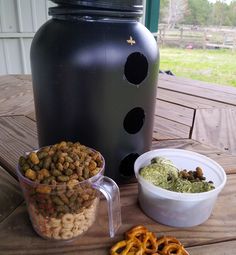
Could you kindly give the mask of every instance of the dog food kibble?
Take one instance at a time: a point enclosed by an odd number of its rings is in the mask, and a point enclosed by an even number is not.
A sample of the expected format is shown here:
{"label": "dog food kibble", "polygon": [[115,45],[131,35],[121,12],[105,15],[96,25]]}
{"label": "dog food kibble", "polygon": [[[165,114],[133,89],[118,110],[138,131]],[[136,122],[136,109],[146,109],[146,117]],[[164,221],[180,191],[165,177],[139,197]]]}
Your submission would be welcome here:
{"label": "dog food kibble", "polygon": [[[45,147],[36,152],[32,152],[26,157],[21,156],[19,160],[19,165],[22,172],[26,177],[37,182],[42,183],[47,177],[52,176],[57,177],[56,180],[58,182],[66,182],[70,180],[72,175],[74,179],[81,179],[85,180],[97,174],[101,169],[103,163],[101,155],[89,148],[78,143],[65,142],[61,142],[61,143],[50,146]],[[51,183],[54,179],[50,179]],[[50,182],[45,184],[51,184]]]}
{"label": "dog food kibble", "polygon": [[45,147],[36,152],[32,152],[25,157],[21,156],[19,159],[19,167],[23,176],[32,182],[24,182],[24,188],[28,195],[28,206],[33,224],[39,234],[45,238],[59,240],[67,240],[83,234],[93,223],[95,219],[95,214],[99,199],[99,195],[89,182],[83,181],[94,176],[102,170],[104,164],[103,159],[100,153],[78,143],[66,142],[64,141],[54,145]]}

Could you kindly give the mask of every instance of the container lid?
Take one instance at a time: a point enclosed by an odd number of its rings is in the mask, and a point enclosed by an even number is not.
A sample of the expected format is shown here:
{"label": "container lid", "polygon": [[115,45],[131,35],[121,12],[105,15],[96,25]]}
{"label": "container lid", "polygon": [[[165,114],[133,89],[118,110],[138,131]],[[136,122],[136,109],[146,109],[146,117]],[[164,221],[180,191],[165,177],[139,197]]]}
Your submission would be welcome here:
{"label": "container lid", "polygon": [[143,0],[51,0],[52,2],[63,5],[72,6],[77,6],[93,8],[97,8],[113,10],[130,11],[135,11],[133,12],[142,11],[143,9]]}

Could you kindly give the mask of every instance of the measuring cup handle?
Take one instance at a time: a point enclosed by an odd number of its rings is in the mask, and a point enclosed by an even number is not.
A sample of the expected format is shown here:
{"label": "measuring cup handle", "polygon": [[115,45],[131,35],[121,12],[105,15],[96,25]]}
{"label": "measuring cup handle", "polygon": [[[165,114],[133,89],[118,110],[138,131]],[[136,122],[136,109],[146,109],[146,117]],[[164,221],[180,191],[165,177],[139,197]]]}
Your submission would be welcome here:
{"label": "measuring cup handle", "polygon": [[109,227],[110,237],[114,237],[116,232],[119,228],[121,225],[121,217],[120,198],[120,194],[118,185],[111,179],[110,178],[105,176],[101,176],[96,182],[92,184],[93,188],[94,188],[100,191],[105,197],[107,201],[108,205],[108,209]]}

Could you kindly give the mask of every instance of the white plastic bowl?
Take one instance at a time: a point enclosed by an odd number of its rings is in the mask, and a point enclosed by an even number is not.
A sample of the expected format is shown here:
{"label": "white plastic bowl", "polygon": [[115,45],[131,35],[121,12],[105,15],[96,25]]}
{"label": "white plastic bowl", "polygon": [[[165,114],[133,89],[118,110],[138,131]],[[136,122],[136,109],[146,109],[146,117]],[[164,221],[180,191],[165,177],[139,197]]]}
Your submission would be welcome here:
{"label": "white plastic bowl", "polygon": [[[220,192],[223,188],[226,182],[226,175],[224,170],[218,163],[207,157],[197,153],[185,150],[177,149],[157,149],[145,153],[138,157],[134,165],[135,174],[138,181],[138,186],[139,194],[138,194],[140,206],[145,213],[156,221],[163,224],[176,227],[189,227],[198,225],[206,221],[210,216],[217,198]],[[178,169],[195,170],[198,166],[202,168],[207,181],[213,181],[215,189],[207,192],[197,193],[182,193],[170,191],[164,189],[156,186],[146,181],[143,177],[139,175],[139,169],[151,163],[152,158],[160,156],[170,159]]]}

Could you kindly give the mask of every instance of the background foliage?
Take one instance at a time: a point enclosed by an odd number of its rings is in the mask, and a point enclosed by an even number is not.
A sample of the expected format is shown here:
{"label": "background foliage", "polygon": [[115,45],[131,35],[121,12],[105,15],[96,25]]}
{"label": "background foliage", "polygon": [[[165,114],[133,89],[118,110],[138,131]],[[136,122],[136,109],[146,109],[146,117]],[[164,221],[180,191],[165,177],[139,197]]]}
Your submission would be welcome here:
{"label": "background foliage", "polygon": [[207,0],[161,0],[160,5],[160,23],[164,23],[168,24],[169,28],[173,27],[179,24],[186,24],[198,26],[236,26],[236,0],[234,0],[229,4],[223,1],[216,1],[215,3],[211,3]]}

